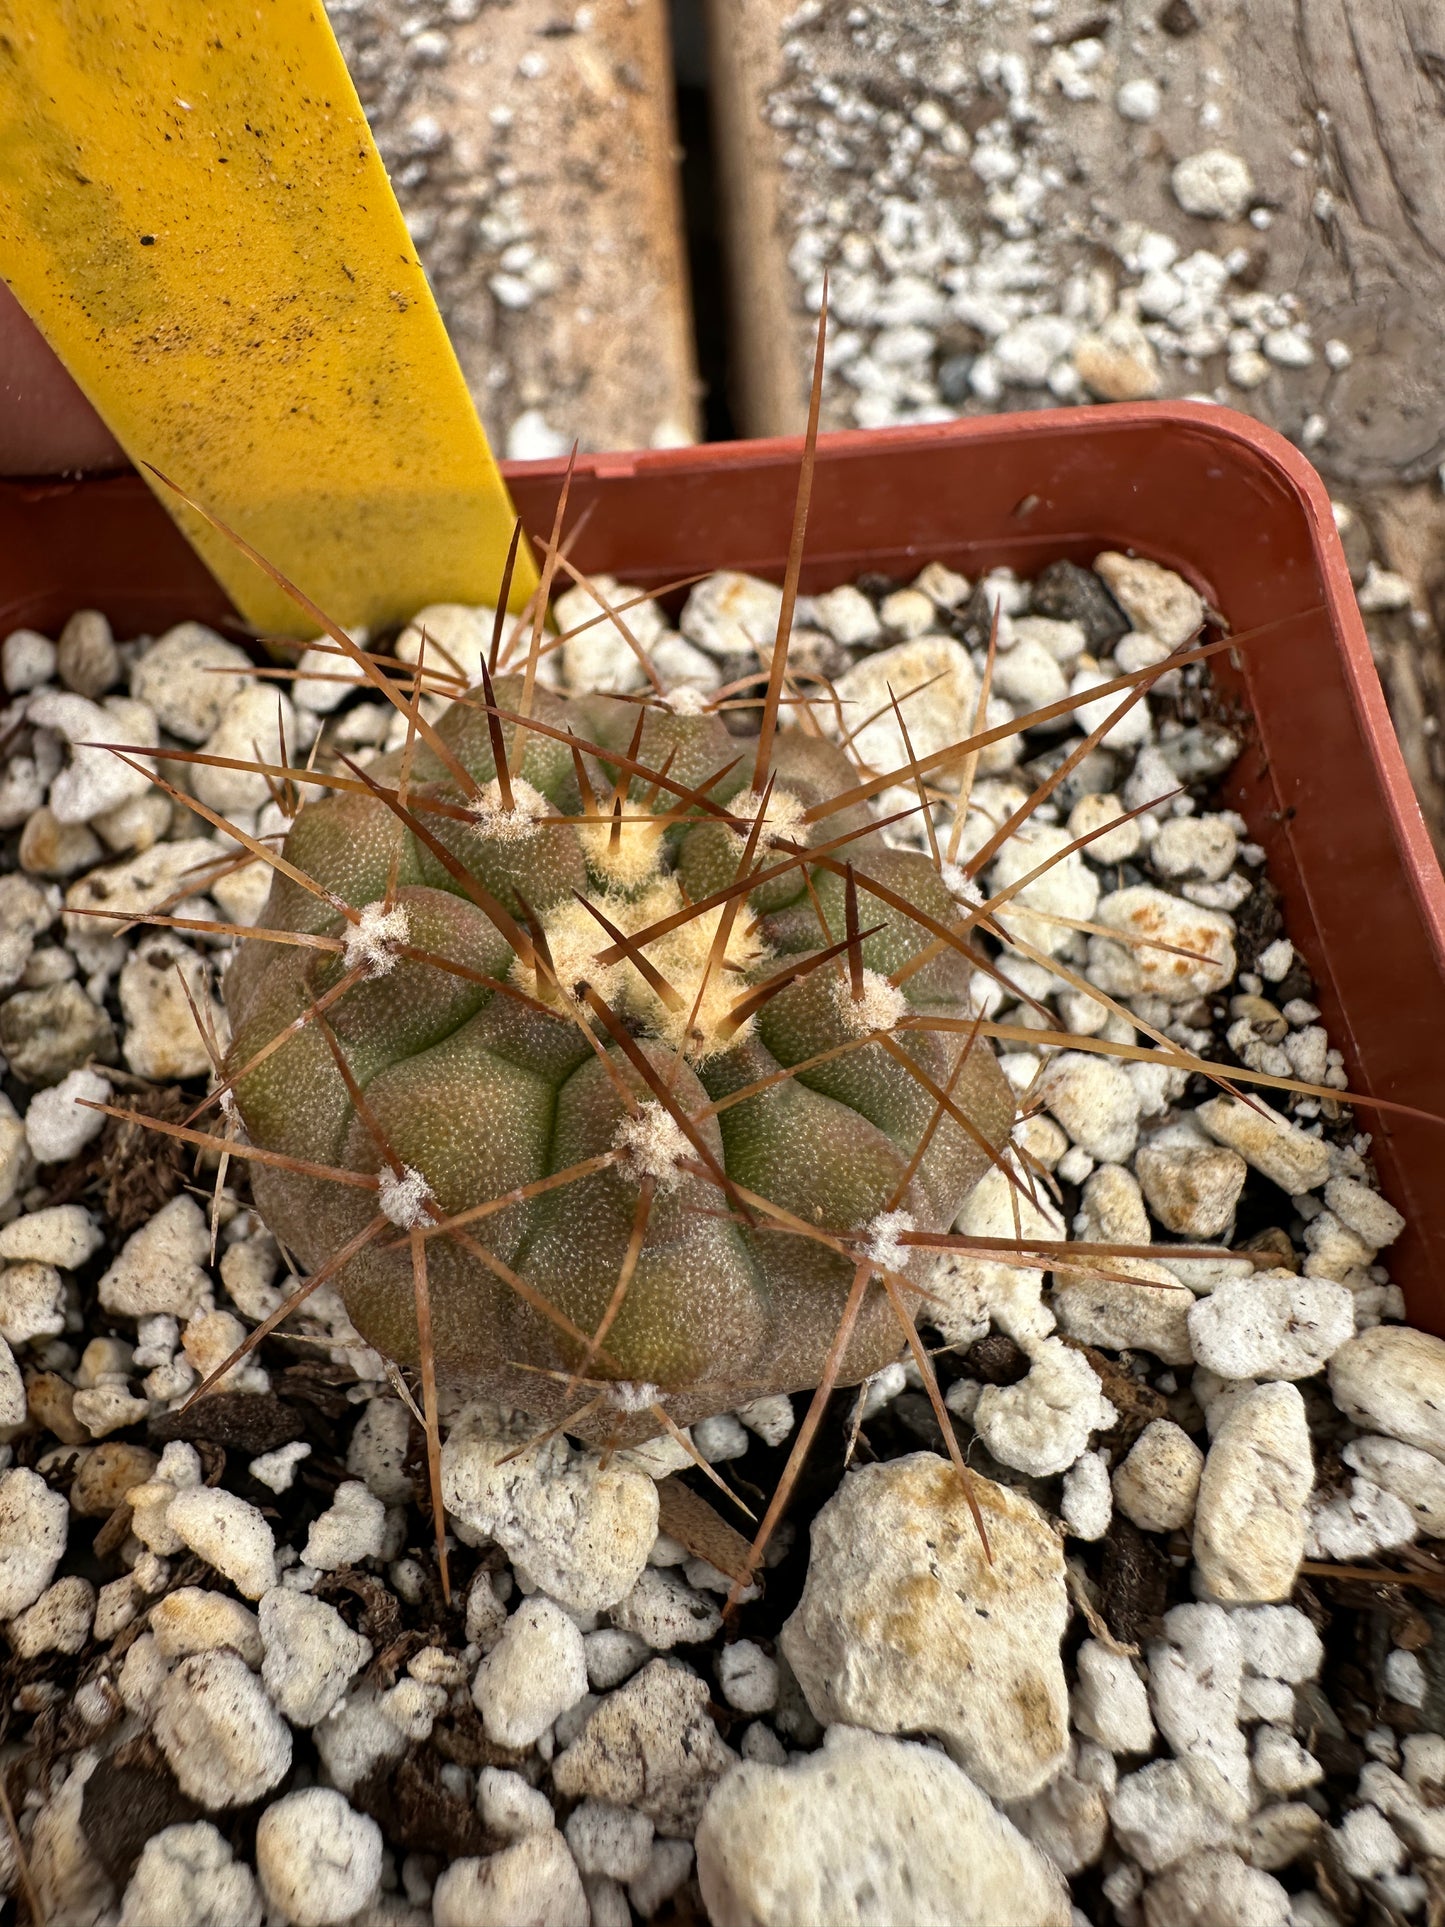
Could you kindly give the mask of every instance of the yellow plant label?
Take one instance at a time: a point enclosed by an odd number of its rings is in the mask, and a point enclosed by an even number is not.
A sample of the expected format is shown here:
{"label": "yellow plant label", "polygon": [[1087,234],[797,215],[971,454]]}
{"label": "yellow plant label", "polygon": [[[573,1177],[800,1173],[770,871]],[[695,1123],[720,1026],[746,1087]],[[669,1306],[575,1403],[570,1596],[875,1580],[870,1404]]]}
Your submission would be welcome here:
{"label": "yellow plant label", "polygon": [[[152,464],[245,538],[341,624],[379,627],[433,601],[494,602],[514,514],[320,0],[0,0],[0,271],[134,461]],[[219,534],[157,490],[244,616],[264,632],[305,636],[313,628],[283,593]],[[513,606],[525,602],[537,579],[524,551],[514,576]]]}

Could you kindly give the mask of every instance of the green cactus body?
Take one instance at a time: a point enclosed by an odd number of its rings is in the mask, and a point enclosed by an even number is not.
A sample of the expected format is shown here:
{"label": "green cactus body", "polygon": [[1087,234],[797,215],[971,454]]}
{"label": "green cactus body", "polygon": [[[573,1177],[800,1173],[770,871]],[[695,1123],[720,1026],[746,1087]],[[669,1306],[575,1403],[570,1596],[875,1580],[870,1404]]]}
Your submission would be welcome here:
{"label": "green cactus body", "polygon": [[[876,1040],[809,1062],[910,1012],[968,1016],[970,964],[868,888],[871,878],[949,929],[958,915],[931,862],[866,831],[837,852],[857,866],[863,965],[860,1000],[844,954],[789,983],[738,1024],[735,1008],[753,987],[846,935],[845,879],[821,863],[783,867],[736,905],[721,968],[706,969],[724,909],[690,910],[734,881],[758,799],[745,789],[752,753],[712,714],[646,709],[637,762],[730,808],[733,822],[680,807],[668,789],[634,776],[622,811],[672,819],[609,824],[616,770],[602,753],[584,756],[585,800],[569,743],[503,724],[515,808],[504,810],[484,707],[465,698],[444,712],[437,731],[481,792],[469,793],[425,741],[373,765],[368,776],[387,792],[404,785],[410,824],[380,795],[344,791],[300,810],[286,839],[285,861],[320,886],[320,898],[278,870],[262,926],[344,939],[345,951],[246,940],[226,977],[233,1077],[353,970],[360,977],[313,1018],[238,1078],[234,1096],[251,1141],[272,1152],[381,1179],[380,1206],[392,1220],[336,1277],[353,1321],[372,1345],[403,1366],[419,1359],[409,1228],[458,1216],[594,1158],[598,1168],[426,1239],[436,1371],[441,1384],[550,1416],[580,1402],[564,1381],[585,1350],[538,1302],[591,1336],[614,1299],[648,1177],[653,1197],[626,1292],[588,1377],[621,1382],[603,1433],[643,1394],[660,1395],[679,1424],[770,1392],[816,1386],[854,1275],[855,1258],[746,1203],[751,1196],[853,1244],[898,1208],[920,1228],[945,1231],[1012,1126],[1014,1101],[989,1046],[954,1033],[902,1028],[892,1040],[923,1074],[917,1078]],[[321,1267],[377,1216],[379,1191],[257,1164],[255,1194],[272,1229],[310,1270]],[[801,811],[850,787],[855,775],[837,747],[792,730],[777,736],[771,796],[753,867],[786,863],[771,838],[809,838]],[[531,713],[540,725],[625,754],[639,708],[607,697],[568,703],[537,688]],[[882,1288],[871,1284],[839,1377],[853,1383],[897,1355],[902,1335]],[[625,935],[675,919],[644,948],[670,999],[626,958],[582,898]],[[694,1125],[691,1142],[598,1014],[597,999]],[[832,814],[812,834],[812,846],[867,825],[862,807]],[[553,974],[518,948],[511,920],[543,935]],[[908,1247],[895,1262],[925,1288],[932,1254]],[[931,943],[937,951],[896,990],[886,978]],[[505,713],[521,703],[521,679],[502,678],[495,699]],[[950,1083],[971,1135],[930,1095]],[[730,1105],[728,1095],[797,1065],[805,1067]],[[471,877],[514,940],[465,891]]]}

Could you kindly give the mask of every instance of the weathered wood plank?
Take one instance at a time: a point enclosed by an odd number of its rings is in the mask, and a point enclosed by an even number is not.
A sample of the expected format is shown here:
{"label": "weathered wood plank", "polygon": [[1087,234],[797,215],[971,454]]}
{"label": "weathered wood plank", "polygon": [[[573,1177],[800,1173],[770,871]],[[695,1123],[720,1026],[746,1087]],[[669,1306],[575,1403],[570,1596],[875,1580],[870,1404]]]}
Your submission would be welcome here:
{"label": "weathered wood plank", "polygon": [[[1375,559],[1409,576],[1414,609],[1369,617],[1379,662],[1427,815],[1445,833],[1445,766],[1440,743],[1445,542],[1436,472],[1445,450],[1445,7],[1433,0],[1137,0],[1010,0],[967,8],[891,0],[709,0],[741,364],[738,386],[747,433],[796,432],[804,419],[819,271],[831,269],[840,347],[824,406],[828,425],[1043,405],[1071,394],[1068,348],[1030,383],[1007,367],[1011,321],[1049,315],[1082,328],[1141,325],[1150,342],[1104,393],[1207,394],[1270,423],[1303,445],[1373,542]],[[1219,148],[1248,165],[1249,192],[1229,217],[1204,219],[1182,207],[1172,181],[1177,162]],[[911,302],[934,341],[922,353],[893,317],[910,276],[932,285],[943,298]],[[965,242],[932,258],[888,238],[906,220]],[[1151,278],[1139,256],[1139,233],[1191,298],[1170,311],[1168,281]],[[1092,386],[1098,364],[1073,347],[1074,364]],[[1273,308],[1268,321],[1251,318],[1250,302]]]}
{"label": "weathered wood plank", "polygon": [[676,173],[677,157],[665,0],[600,0],[580,8],[544,0],[418,0],[330,0],[331,16],[474,395],[497,451],[523,456],[563,450],[578,436],[585,449],[667,444],[696,438],[697,394]]}

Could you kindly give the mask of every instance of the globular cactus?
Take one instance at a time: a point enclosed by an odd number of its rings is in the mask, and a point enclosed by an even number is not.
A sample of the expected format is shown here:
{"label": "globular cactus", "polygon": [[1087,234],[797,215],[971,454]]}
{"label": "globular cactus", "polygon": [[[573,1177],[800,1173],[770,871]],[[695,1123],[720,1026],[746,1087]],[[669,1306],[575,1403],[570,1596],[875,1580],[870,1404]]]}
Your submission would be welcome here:
{"label": "globular cactus", "polygon": [[957,906],[928,856],[886,845],[863,803],[837,804],[858,778],[842,750],[813,733],[779,731],[766,765],[686,690],[671,705],[595,697],[572,701],[508,676],[451,704],[434,727],[294,818],[260,926],[321,942],[246,941],[224,984],[234,1034],[225,1070],[251,1142],[286,1161],[252,1166],[257,1201],[270,1226],[312,1272],[335,1276],[355,1325],[382,1354],[406,1367],[422,1361],[415,1273],[420,1242],[437,1380],[606,1438],[657,1432],[659,1404],[679,1426],[763,1394],[818,1386],[854,1282],[869,1277],[836,1377],[854,1383],[899,1354],[902,1310],[920,1316],[934,1253],[907,1242],[910,1231],[943,1232],[1009,1136],[1015,1102],[988,1043],[969,1033],[971,966]]}

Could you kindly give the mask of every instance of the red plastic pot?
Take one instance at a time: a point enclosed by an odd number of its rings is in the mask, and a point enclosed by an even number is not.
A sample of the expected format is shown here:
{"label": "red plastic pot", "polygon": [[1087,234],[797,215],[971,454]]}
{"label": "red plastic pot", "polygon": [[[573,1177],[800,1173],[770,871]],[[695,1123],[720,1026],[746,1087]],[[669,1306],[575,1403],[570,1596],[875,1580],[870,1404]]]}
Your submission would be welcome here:
{"label": "red plastic pot", "polygon": [[[1060,556],[1087,563],[1101,548],[1133,548],[1184,573],[1242,636],[1261,631],[1220,674],[1243,688],[1255,730],[1229,779],[1230,798],[1268,852],[1269,874],[1282,891],[1288,932],[1316,976],[1324,1019],[1356,1089],[1430,1112],[1445,1112],[1445,889],[1390,724],[1322,483],[1292,445],[1245,417],[1199,404],[1147,404],[1050,412],[825,438],[820,445],[803,589],[822,589],[870,568],[905,574],[935,556],[971,574],[1005,562],[1026,576]],[[800,444],[783,440],[582,458],[573,484],[579,565],[648,585],[723,565],[780,577],[786,559]],[[0,634],[24,622],[51,631],[80,605],[105,609],[121,634],[227,613],[226,600],[138,478],[121,476],[70,483],[0,484]],[[1410,1224],[1389,1258],[1416,1323],[1445,1334],[1445,1127],[1382,1112],[1364,1115],[1385,1189]],[[564,465],[514,465],[508,476],[528,530],[548,530]]]}

